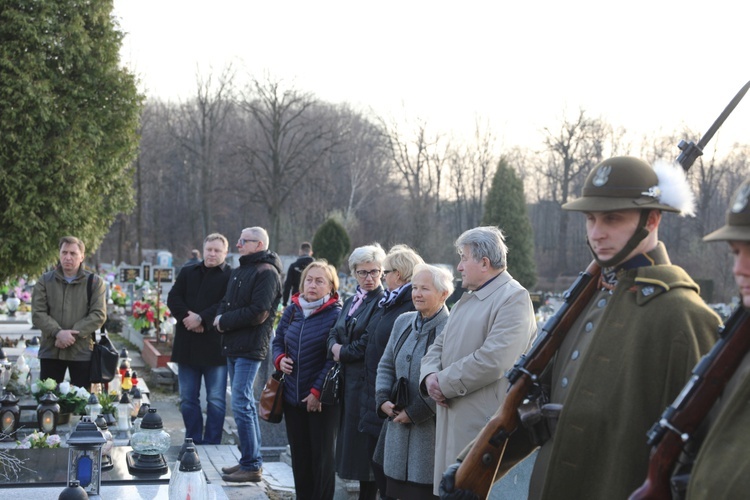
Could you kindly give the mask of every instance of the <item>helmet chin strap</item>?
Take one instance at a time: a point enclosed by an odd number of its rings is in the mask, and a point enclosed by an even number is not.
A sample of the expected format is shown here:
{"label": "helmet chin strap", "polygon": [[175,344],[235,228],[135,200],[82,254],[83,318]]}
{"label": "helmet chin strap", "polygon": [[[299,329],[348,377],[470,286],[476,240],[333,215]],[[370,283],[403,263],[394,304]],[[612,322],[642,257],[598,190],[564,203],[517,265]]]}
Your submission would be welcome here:
{"label": "helmet chin strap", "polygon": [[619,252],[611,258],[605,261],[599,259],[591,246],[590,242],[587,237],[587,243],[593,255],[596,262],[603,268],[609,268],[621,263],[650,233],[646,227],[650,210],[641,210],[638,226],[633,235]]}

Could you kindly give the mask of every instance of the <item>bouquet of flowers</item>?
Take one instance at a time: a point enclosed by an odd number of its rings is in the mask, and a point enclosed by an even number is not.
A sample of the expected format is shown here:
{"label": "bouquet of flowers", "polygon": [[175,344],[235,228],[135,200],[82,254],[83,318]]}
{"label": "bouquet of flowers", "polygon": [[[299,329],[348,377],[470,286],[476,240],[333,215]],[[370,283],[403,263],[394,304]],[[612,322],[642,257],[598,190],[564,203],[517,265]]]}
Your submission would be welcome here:
{"label": "bouquet of flowers", "polygon": [[159,302],[157,307],[156,299],[150,298],[133,302],[132,311],[132,324],[135,329],[143,331],[155,327],[157,319],[160,325],[171,315],[165,302]]}
{"label": "bouquet of flowers", "polygon": [[28,435],[21,441],[16,441],[16,449],[47,448],[59,448],[61,444],[61,439],[59,435],[55,434],[51,435],[38,431],[34,431],[33,433]]}
{"label": "bouquet of flowers", "polygon": [[44,380],[38,380],[32,384],[31,390],[38,402],[47,392],[51,392],[57,396],[61,413],[70,413],[74,415],[86,415],[86,408],[90,394],[85,388],[77,387],[66,381],[59,384],[53,379],[49,378]]}
{"label": "bouquet of flowers", "polygon": [[125,307],[127,300],[127,296],[125,292],[120,285],[113,285],[111,289],[111,295],[112,303],[116,306],[121,307]]}

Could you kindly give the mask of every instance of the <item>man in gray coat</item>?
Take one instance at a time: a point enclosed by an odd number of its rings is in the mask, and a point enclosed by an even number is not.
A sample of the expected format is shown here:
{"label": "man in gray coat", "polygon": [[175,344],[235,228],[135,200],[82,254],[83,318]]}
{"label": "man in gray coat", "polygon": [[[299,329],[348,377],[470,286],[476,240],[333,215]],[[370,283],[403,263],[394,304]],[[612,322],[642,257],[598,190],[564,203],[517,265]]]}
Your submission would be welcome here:
{"label": "man in gray coat", "polygon": [[70,371],[70,381],[74,386],[88,388],[90,383],[90,367],[95,331],[103,325],[106,319],[105,286],[103,280],[83,267],[85,247],[81,240],[72,236],[66,236],[59,241],[59,265],[53,270],[42,275],[34,287],[32,301],[32,321],[34,326],[42,331],[42,336],[38,356],[40,360],[40,379],[52,378],[59,383],[64,380],[66,370]]}
{"label": "man in gray coat", "polygon": [[442,474],[490,419],[504,399],[508,384],[504,374],[521,354],[529,348],[536,335],[536,325],[533,308],[528,292],[507,271],[507,250],[502,232],[496,227],[477,227],[463,233],[454,244],[461,258],[457,270],[461,272],[464,288],[468,290],[454,306],[444,329],[421,361],[420,389],[437,402],[436,443],[434,477],[434,494],[438,496],[438,488]]}

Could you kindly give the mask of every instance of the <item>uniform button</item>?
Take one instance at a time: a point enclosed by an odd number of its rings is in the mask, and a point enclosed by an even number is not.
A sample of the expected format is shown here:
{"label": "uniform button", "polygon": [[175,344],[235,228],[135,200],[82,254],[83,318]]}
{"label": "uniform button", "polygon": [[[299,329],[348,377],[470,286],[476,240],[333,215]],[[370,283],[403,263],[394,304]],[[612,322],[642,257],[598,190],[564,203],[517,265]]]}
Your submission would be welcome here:
{"label": "uniform button", "polygon": [[585,331],[588,332],[592,331],[594,326],[592,321],[585,324]]}
{"label": "uniform button", "polygon": [[561,385],[563,388],[567,387],[568,383],[568,379],[567,377],[563,377],[562,382],[561,380]]}
{"label": "uniform button", "polygon": [[576,360],[579,356],[579,352],[580,351],[576,350],[572,353],[571,358],[572,360]]}
{"label": "uniform button", "polygon": [[598,301],[597,305],[599,308],[603,308],[607,303],[607,300],[604,298],[603,298]]}
{"label": "uniform button", "polygon": [[463,396],[466,392],[466,390],[462,389],[458,391],[460,395],[462,395]]}
{"label": "uniform button", "polygon": [[407,362],[410,362],[412,358],[412,357],[409,353],[406,357]]}

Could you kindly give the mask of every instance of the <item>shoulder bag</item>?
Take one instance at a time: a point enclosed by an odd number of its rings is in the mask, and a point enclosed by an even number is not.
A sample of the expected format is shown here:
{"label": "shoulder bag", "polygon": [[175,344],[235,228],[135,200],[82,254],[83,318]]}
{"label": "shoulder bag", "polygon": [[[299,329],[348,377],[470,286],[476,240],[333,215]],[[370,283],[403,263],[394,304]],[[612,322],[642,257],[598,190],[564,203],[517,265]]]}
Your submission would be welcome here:
{"label": "shoulder bag", "polygon": [[259,416],[262,419],[270,423],[281,423],[283,415],[283,409],[282,404],[283,400],[284,380],[284,373],[277,369],[268,379],[262,391],[260,399]]}
{"label": "shoulder bag", "polygon": [[341,395],[341,380],[340,363],[335,363],[329,370],[324,380],[321,392],[320,400],[322,404],[329,405],[333,405],[338,403]]}

